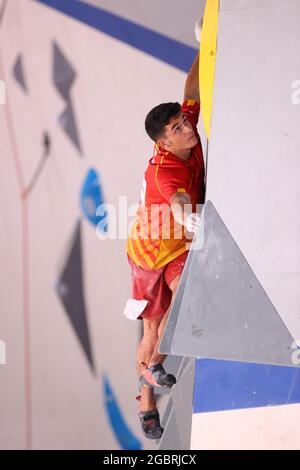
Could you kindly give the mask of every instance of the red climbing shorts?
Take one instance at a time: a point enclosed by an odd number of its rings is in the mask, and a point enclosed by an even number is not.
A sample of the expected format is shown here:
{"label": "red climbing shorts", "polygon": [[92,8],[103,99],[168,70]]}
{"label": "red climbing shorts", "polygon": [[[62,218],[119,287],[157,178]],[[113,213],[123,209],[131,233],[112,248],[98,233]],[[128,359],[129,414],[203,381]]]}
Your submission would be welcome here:
{"label": "red climbing shorts", "polygon": [[155,270],[146,270],[138,266],[128,257],[128,261],[131,267],[132,285],[132,298],[138,300],[146,300],[149,302],[138,318],[139,319],[155,320],[160,319],[164,316],[171,302],[172,294],[170,287],[173,280],[179,275],[181,275],[189,252],[186,251],[166,265],[159,269]]}

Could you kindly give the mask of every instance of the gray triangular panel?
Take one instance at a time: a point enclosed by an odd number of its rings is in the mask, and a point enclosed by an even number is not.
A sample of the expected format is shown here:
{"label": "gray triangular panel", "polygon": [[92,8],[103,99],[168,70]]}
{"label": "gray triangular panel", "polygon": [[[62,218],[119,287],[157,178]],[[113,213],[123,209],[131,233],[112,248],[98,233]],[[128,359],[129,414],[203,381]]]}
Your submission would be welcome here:
{"label": "gray triangular panel", "polygon": [[56,285],[56,289],[68,317],[74,329],[78,339],[82,347],[88,361],[93,371],[94,371],[94,365],[90,338],[89,334],[87,317],[85,305],[83,288],[82,267],[81,242],[81,226],[79,221],[76,226],[70,245],[70,249],[67,257],[65,260],[63,268]]}
{"label": "gray triangular panel", "polygon": [[16,59],[15,64],[13,68],[13,75],[15,79],[27,94],[27,88],[23,66],[23,59],[21,54],[19,54]]}
{"label": "gray triangular panel", "polygon": [[161,426],[165,429],[169,420],[171,414],[173,409],[173,402],[171,396],[170,397],[167,403],[163,416],[160,416],[160,420]]}
{"label": "gray triangular panel", "polygon": [[182,449],[190,449],[191,427],[193,409],[192,411],[193,398],[194,382],[195,359],[189,359],[189,363],[185,368],[176,385],[172,389],[172,396],[173,404],[176,420],[180,425],[178,428]]}
{"label": "gray triangular panel", "polygon": [[76,121],[71,101],[70,103],[68,103],[66,108],[63,113],[59,116],[59,124],[60,126],[65,132],[75,146],[81,155],[82,153],[81,146],[77,128]]}
{"label": "gray triangular panel", "polygon": [[[194,386],[194,376],[195,360],[190,358],[182,358],[181,365],[177,372],[177,383],[171,390],[171,396],[168,402],[163,416],[161,420],[161,424],[164,429],[164,433],[159,445],[159,449],[163,450],[164,449],[189,449],[190,447],[191,426],[192,416],[193,390]],[[170,369],[164,363],[164,366],[169,373]]]}
{"label": "gray triangular panel", "polygon": [[181,369],[184,358],[179,356],[175,356],[169,355],[164,362],[163,366],[168,373],[173,374],[177,379],[180,369]]}
{"label": "gray triangular panel", "polygon": [[[202,357],[279,365],[294,366],[291,357],[293,339],[249,265],[211,202],[205,204],[202,214],[202,223],[204,223],[204,243],[200,250],[191,250],[184,273],[183,287],[179,292],[175,312],[176,321],[172,320],[173,308],[162,342],[168,349],[171,337],[172,343],[168,353],[196,357]],[[194,243],[198,241],[199,233]]]}
{"label": "gray triangular panel", "polygon": [[185,373],[186,369],[187,369],[192,365],[190,364],[194,364],[194,360],[188,357],[184,357],[182,361],[181,366],[178,372],[177,380],[180,380],[181,376]]}
{"label": "gray triangular panel", "polygon": [[57,89],[61,96],[68,102],[70,98],[70,92],[71,88],[76,76],[76,72],[64,55],[59,47],[55,41],[53,43],[53,79],[54,85]]}
{"label": "gray triangular panel", "polygon": [[167,423],[164,429],[164,432],[161,439],[160,438],[159,446],[159,450],[178,450],[182,449],[182,445],[181,443],[178,429],[175,415],[174,408],[173,408],[171,412]]}

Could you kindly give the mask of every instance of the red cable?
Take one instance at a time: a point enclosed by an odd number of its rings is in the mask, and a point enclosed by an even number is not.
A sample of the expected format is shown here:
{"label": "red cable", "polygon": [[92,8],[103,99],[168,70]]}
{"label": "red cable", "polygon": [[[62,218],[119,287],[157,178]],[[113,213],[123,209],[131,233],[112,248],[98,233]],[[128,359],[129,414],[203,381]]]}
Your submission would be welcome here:
{"label": "red cable", "polygon": [[[19,189],[21,205],[21,251],[22,273],[23,321],[24,343],[24,383],[25,405],[25,445],[27,450],[32,449],[32,405],[31,382],[31,367],[30,344],[30,307],[29,280],[29,235],[28,212],[28,207],[22,169],[19,155],[17,147],[16,137],[13,126],[11,112],[8,97],[4,106],[8,131],[16,177]],[[1,54],[0,57],[0,71],[4,81],[6,84]]]}

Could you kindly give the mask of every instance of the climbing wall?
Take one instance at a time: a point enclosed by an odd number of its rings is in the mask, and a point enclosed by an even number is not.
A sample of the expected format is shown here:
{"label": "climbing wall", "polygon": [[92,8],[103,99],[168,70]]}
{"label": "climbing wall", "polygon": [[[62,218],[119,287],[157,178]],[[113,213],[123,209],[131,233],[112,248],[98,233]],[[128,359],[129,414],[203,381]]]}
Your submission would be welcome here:
{"label": "climbing wall", "polygon": [[[228,448],[299,449],[298,423],[300,411],[300,373],[299,368],[300,309],[300,259],[299,242],[300,222],[298,202],[300,196],[298,155],[300,150],[299,127],[300,108],[297,96],[297,82],[299,88],[300,61],[296,49],[299,39],[300,4],[294,1],[279,1],[228,0],[220,2],[217,56],[211,134],[208,163],[207,199],[212,201],[216,211],[213,219],[204,220],[204,230],[210,230],[203,252],[201,278],[205,283],[207,293],[199,307],[203,315],[198,323],[194,341],[203,345],[196,361],[191,447],[195,449]],[[214,328],[214,336],[210,335],[210,345],[204,346],[206,333],[210,328]],[[277,327],[269,322],[271,310],[273,322],[283,321]],[[230,246],[227,231],[235,242]],[[244,260],[237,258],[238,250],[242,253]]]}

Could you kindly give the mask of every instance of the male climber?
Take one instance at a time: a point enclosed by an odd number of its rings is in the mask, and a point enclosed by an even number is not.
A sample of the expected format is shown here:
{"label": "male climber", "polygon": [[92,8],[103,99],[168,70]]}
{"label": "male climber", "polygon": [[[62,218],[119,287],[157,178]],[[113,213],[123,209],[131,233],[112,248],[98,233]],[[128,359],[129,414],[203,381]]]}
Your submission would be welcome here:
{"label": "male climber", "polygon": [[200,219],[195,206],[204,203],[204,176],[205,172],[201,142],[196,128],[200,111],[198,74],[199,66],[198,54],[186,79],[183,104],[175,102],[159,104],[148,113],[145,122],[145,128],[148,135],[155,143],[154,155],[150,159],[145,173],[140,203],[127,243],[127,254],[132,276],[132,303],[128,301],[124,312],[126,316],[143,319],[143,336],[137,349],[137,368],[141,393],[139,397],[140,401],[139,417],[143,433],[147,438],[154,439],[160,438],[163,433],[154,395],[154,387],[172,387],[176,382],[176,378],[165,371],[162,365],[166,357],[158,352],[159,344],[187,257],[191,239],[198,228]]}

